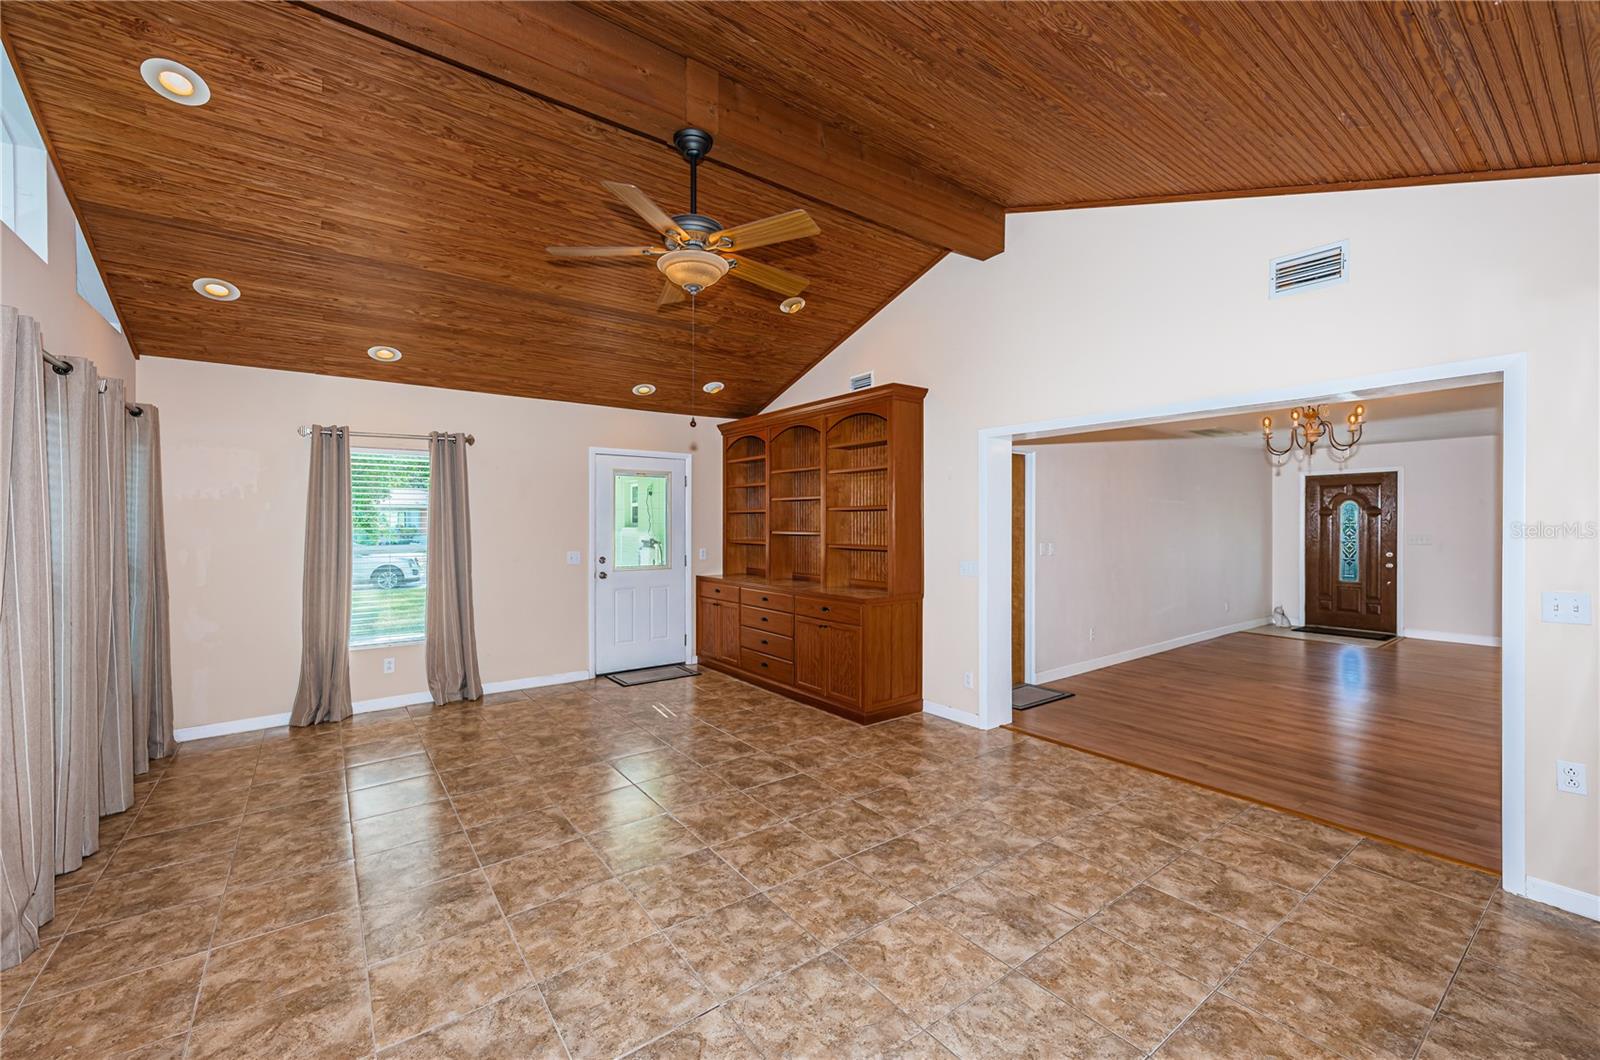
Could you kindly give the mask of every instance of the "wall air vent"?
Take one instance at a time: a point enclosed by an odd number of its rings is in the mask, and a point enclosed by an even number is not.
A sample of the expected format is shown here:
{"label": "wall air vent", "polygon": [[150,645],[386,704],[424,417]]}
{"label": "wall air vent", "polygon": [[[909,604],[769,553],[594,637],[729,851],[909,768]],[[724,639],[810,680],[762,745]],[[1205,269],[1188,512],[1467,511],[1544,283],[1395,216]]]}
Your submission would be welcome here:
{"label": "wall air vent", "polygon": [[871,388],[874,384],[874,376],[872,371],[851,376],[849,380],[849,391],[856,391]]}
{"label": "wall air vent", "polygon": [[1340,242],[1272,260],[1270,268],[1270,286],[1269,297],[1275,298],[1288,294],[1344,282],[1348,279],[1348,262],[1347,243]]}

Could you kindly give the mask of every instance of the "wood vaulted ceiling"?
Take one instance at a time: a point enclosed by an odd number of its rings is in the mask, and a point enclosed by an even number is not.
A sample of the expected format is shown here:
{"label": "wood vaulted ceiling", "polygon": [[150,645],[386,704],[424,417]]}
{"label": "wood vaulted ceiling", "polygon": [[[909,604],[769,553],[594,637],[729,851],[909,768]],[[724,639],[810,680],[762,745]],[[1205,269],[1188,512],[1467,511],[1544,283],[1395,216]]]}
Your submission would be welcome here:
{"label": "wood vaulted ceiling", "polygon": [[[647,243],[650,231],[597,184],[631,180],[674,213],[686,209],[685,166],[663,143],[680,124],[702,124],[719,139],[701,180],[701,208],[727,225],[804,205],[823,231],[752,255],[811,278],[805,312],[778,315],[775,294],[728,279],[701,298],[695,376],[729,384],[717,398],[693,392],[700,412],[733,416],[757,411],[950,249],[983,259],[1002,249],[1005,210],[1600,169],[1594,85],[1600,73],[1600,5],[749,3],[734,4],[228,3],[56,3],[10,0],[3,35],[137,352],[628,407],[687,410],[691,396],[689,307],[656,308],[661,278],[646,262],[554,262],[546,243]],[[176,58],[203,73],[215,93],[206,107],[180,108],[149,92],[136,70],[150,55]],[[238,282],[246,295],[229,305],[200,300],[188,284],[210,274]],[[406,351],[400,364],[376,365],[363,352],[380,341]],[[660,387],[653,399],[630,394],[637,381]]]}

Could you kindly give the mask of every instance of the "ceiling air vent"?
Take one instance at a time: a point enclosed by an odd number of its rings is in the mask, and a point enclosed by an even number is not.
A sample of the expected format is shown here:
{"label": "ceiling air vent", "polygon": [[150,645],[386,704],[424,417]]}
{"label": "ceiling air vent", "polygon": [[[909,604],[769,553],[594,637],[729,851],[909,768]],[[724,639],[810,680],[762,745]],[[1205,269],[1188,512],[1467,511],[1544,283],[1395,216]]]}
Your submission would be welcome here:
{"label": "ceiling air vent", "polygon": [[1340,242],[1272,260],[1270,270],[1270,297],[1276,298],[1288,294],[1344,282],[1348,279],[1347,243]]}
{"label": "ceiling air vent", "polygon": [[851,376],[849,380],[849,391],[856,391],[871,388],[874,384],[874,377],[871,371]]}

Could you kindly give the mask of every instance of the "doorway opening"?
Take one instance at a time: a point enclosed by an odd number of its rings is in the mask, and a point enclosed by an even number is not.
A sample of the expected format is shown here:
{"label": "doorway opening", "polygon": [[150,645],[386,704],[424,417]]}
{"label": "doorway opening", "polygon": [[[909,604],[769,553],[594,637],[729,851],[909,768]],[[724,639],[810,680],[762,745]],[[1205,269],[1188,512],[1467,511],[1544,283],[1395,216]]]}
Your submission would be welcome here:
{"label": "doorway opening", "polygon": [[690,581],[689,454],[622,450],[590,449],[590,672],[600,675],[687,663],[690,656]]}
{"label": "doorway opening", "polygon": [[[1525,893],[1524,836],[1522,542],[1500,528],[1521,518],[1526,425],[1523,357],[1513,355],[1175,406],[1008,426],[980,432],[980,724],[1035,732],[1049,716],[1076,716],[1071,745],[1277,807],[1502,872],[1507,891]],[[1241,554],[1237,525],[1196,522],[1189,497],[1225,489],[1209,464],[1169,478],[1128,515],[1105,514],[1132,486],[1124,474],[1053,508],[1049,453],[1145,432],[1144,446],[1172,446],[1178,436],[1244,448],[1260,446],[1260,417],[1307,400],[1336,405],[1364,401],[1372,411],[1358,451],[1266,470],[1264,451],[1255,470],[1271,476],[1266,513],[1246,535],[1267,555],[1263,594],[1227,597],[1230,590],[1199,592],[1179,577],[1184,566],[1139,543],[1185,535],[1199,560]],[[1060,660],[1046,633],[1047,614],[1020,635],[1034,642],[1036,682],[1078,693],[1075,699],[1013,715],[1010,693],[1013,630],[1013,570],[1042,611],[1086,596],[1051,583],[1051,569],[1073,564],[1102,580],[1094,589],[1109,605],[1103,622],[1070,616],[1078,657]],[[1384,446],[1452,447],[1461,442],[1487,458],[1470,488],[1436,490],[1432,509],[1423,503],[1422,472],[1384,456]],[[1038,471],[1029,499],[1038,509],[1038,538],[1021,570],[1011,550],[991,547],[1012,530],[1012,460],[1019,449],[1036,455]],[[1337,541],[1342,516],[1355,543],[1342,574],[1361,599],[1341,605],[1318,582],[1322,537]],[[1310,790],[1318,776],[1362,778],[1374,768],[1399,788],[1310,804],[1273,780]],[[1218,612],[1191,634],[1147,630],[1139,645],[1119,641],[1123,619],[1144,621],[1197,602]],[[1425,806],[1400,787],[1419,770],[1465,786],[1455,799]],[[1394,402],[1390,427],[1425,418],[1412,406],[1428,405],[1436,437],[1374,434],[1382,402]],[[1113,537],[1086,550],[1073,537],[1087,510],[1116,525]],[[1354,810],[1366,798],[1395,808],[1390,820],[1361,819]],[[1295,625],[1397,636],[1393,641],[1293,631]],[[1262,743],[1269,728],[1284,743],[1257,761],[1239,750]],[[1445,620],[1468,605],[1484,627],[1453,629]],[[1406,733],[1439,720],[1459,722],[1459,733]],[[1109,563],[1104,548],[1132,549],[1128,564]],[[1402,816],[1421,821],[1433,834],[1408,834]],[[1407,706],[1424,702],[1426,717],[1407,718]],[[1338,581],[1340,549],[1325,557]],[[1203,761],[1223,762],[1215,774],[1201,775]],[[1138,718],[1118,731],[1117,711]],[[1128,737],[1134,727],[1146,733],[1147,747]],[[1314,513],[1319,525],[1312,538],[1305,523]],[[1243,420],[1243,431],[1212,421]]]}

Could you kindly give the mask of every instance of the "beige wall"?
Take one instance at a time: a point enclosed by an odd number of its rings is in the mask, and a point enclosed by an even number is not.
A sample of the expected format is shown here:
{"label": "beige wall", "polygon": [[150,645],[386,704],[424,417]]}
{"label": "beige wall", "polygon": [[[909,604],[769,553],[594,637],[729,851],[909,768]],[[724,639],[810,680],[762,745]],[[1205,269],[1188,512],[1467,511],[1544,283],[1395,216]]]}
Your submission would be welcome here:
{"label": "beige wall", "polygon": [[1040,680],[1053,680],[1152,646],[1266,617],[1269,612],[1271,486],[1262,454],[1227,442],[1176,439],[1056,444],[1035,447],[1035,519],[1037,543],[1049,554],[1035,556],[1035,664]]}
{"label": "beige wall", "polygon": [[10,228],[0,224],[0,301],[39,321],[46,347],[53,355],[82,357],[93,361],[101,375],[125,380],[129,401],[135,398],[135,360],[127,340],[77,293],[74,219],[68,199],[52,167],[48,174],[48,263],[40,259]]}
{"label": "beige wall", "polygon": [[[963,687],[962,673],[978,670],[978,580],[958,575],[960,561],[978,558],[978,430],[1069,416],[1118,415],[1126,412],[1487,356],[1526,353],[1528,397],[1527,518],[1552,524],[1600,519],[1600,378],[1600,175],[1011,215],[1005,253],[985,262],[948,256],[773,403],[777,408],[841,391],[852,373],[874,369],[878,380],[926,385],[925,687],[929,700],[975,712],[976,692]],[[1553,783],[1556,758],[1582,761],[1600,775],[1600,646],[1595,627],[1540,624],[1536,607],[1540,589],[1597,590],[1600,542],[1581,534],[1531,540],[1526,545],[1526,728],[1528,873],[1555,883],[1600,893],[1600,798],[1561,794]],[[1266,295],[1270,259],[1340,239],[1350,240],[1351,282],[1274,301]]]}
{"label": "beige wall", "polygon": [[[1419,633],[1499,640],[1501,619],[1500,562],[1501,497],[1500,440],[1497,435],[1381,444],[1364,442],[1337,465],[1320,452],[1309,468],[1313,475],[1378,468],[1399,470],[1400,514],[1401,616],[1405,629]],[[1303,537],[1303,486],[1307,468],[1298,461],[1273,472],[1273,598],[1297,624],[1304,619]],[[1417,534],[1429,539],[1427,544],[1411,543]]]}
{"label": "beige wall", "polygon": [[[405,433],[459,429],[476,435],[469,458],[476,617],[482,675],[487,684],[586,670],[589,573],[587,449],[593,445],[694,453],[693,541],[710,556],[696,570],[718,570],[720,563],[720,442],[715,425],[703,419],[692,433],[685,417],[150,357],[141,362],[141,392],[162,409],[165,511],[170,579],[176,725],[183,728],[288,712],[299,667],[301,581],[308,446],[295,427],[312,422],[347,424],[358,430]],[[420,644],[352,652],[352,696],[358,701],[427,692]],[[385,656],[396,657],[396,673],[380,672]],[[582,551],[583,564],[567,565],[567,550]]]}

